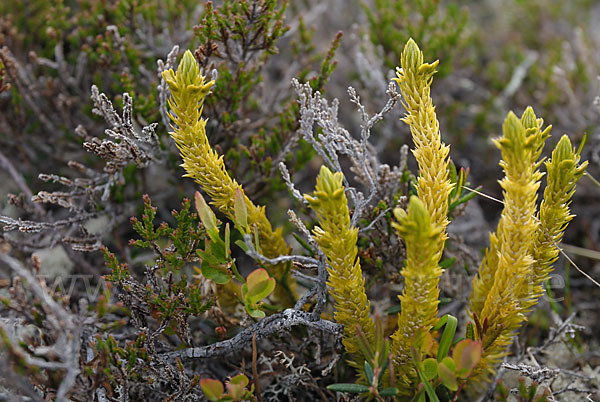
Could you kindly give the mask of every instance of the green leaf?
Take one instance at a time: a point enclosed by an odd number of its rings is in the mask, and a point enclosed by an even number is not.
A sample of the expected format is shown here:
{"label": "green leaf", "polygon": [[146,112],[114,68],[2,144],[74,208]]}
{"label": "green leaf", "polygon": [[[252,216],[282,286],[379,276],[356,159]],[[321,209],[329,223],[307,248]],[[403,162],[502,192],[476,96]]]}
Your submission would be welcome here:
{"label": "green leaf", "polygon": [[446,269],[450,267],[456,262],[456,258],[455,257],[451,257],[443,260],[438,264],[442,269]]}
{"label": "green leaf", "polygon": [[234,384],[243,384],[244,387],[248,386],[249,380],[246,375],[242,374],[240,374],[236,376],[231,378],[230,382]]}
{"label": "green leaf", "polygon": [[223,261],[219,259],[211,253],[211,251],[210,247],[207,247],[207,250],[203,250],[199,249],[196,251],[197,255],[201,258],[203,262],[205,262],[210,265],[218,265],[222,263],[223,263]]}
{"label": "green leaf", "polygon": [[337,392],[360,393],[369,392],[370,388],[367,386],[359,384],[345,383],[339,383],[337,384],[332,384],[327,386],[327,389]]}
{"label": "green leaf", "polygon": [[424,375],[423,371],[420,369],[418,364],[415,365],[415,366],[420,379],[423,386],[427,395],[428,395],[431,402],[440,402],[433,388],[427,379]]}
{"label": "green leaf", "polygon": [[458,385],[456,375],[453,369],[448,366],[454,366],[454,362],[447,356],[442,362],[438,364],[438,369],[439,377],[442,382],[449,390],[454,391],[458,390]]}
{"label": "green leaf", "polygon": [[266,270],[262,268],[254,270],[246,279],[247,288],[247,292],[246,296],[253,304],[267,297],[274,290],[276,285],[274,278],[270,278]]}
{"label": "green leaf", "polygon": [[428,331],[420,327],[413,336],[413,346],[419,354],[428,355],[432,353],[434,345],[435,345],[435,341],[432,334]]}
{"label": "green leaf", "polygon": [[245,388],[246,387],[241,384],[233,384],[227,381],[226,386],[229,396],[233,401],[237,401],[242,399],[245,393]]}
{"label": "green leaf", "polygon": [[260,253],[259,234],[258,228],[257,225],[254,225],[254,238],[255,242],[254,246],[256,251]]}
{"label": "green leaf", "polygon": [[201,269],[202,275],[207,279],[211,280],[218,284],[223,284],[227,283],[231,280],[232,276],[226,268],[221,268],[216,265],[212,265],[204,261],[202,262]]}
{"label": "green leaf", "polygon": [[248,378],[244,374],[240,374],[230,379],[226,384],[229,396],[234,400],[241,400],[245,393],[245,389],[249,382]]}
{"label": "green leaf", "polygon": [[256,308],[253,308],[247,305],[246,304],[246,309],[249,315],[255,318],[264,318],[266,314],[261,310]]}
{"label": "green leaf", "polygon": [[210,243],[210,252],[214,257],[218,259],[220,263],[224,263],[228,262],[229,258],[227,258],[227,254],[226,250],[225,243],[222,239],[218,238],[217,239],[217,240]]}
{"label": "green leaf", "polygon": [[248,232],[247,209],[243,194],[239,187],[235,189],[234,204],[234,210],[235,222],[241,232],[245,234]]}
{"label": "green leaf", "polygon": [[429,396],[430,402],[440,402],[434,390],[429,381],[425,376],[423,370],[422,364],[419,359],[417,350],[413,347],[411,349],[411,353],[414,365],[420,380],[428,396]]}
{"label": "green leaf", "polygon": [[249,250],[246,244],[243,240],[239,239],[234,242],[238,247],[239,247],[245,252],[247,252]]}
{"label": "green leaf", "polygon": [[437,360],[440,361],[447,356],[453,341],[457,326],[457,319],[453,316],[448,314],[446,321],[444,331],[440,340],[437,356]]}
{"label": "green leaf", "polygon": [[226,223],[225,229],[224,248],[225,259],[228,260],[230,259],[230,234],[229,223]]}
{"label": "green leaf", "polygon": [[456,366],[454,360],[450,357],[448,356],[444,358],[439,364],[443,364],[449,369],[453,372],[456,371]]}
{"label": "green leaf", "polygon": [[438,319],[431,330],[432,331],[437,331],[441,329],[446,323],[448,319],[448,315],[444,315],[444,316]]}
{"label": "green leaf", "polygon": [[216,217],[215,215],[202,196],[199,192],[195,192],[195,204],[201,220],[210,238],[214,242],[220,240],[218,228],[217,229]]}
{"label": "green leaf", "polygon": [[202,378],[199,383],[203,392],[207,398],[211,401],[218,401],[223,396],[224,390],[223,384],[219,381],[214,379]]}
{"label": "green leaf", "polygon": [[292,233],[292,235],[305,250],[307,250],[311,257],[315,255],[315,252],[309,244],[301,236],[296,233]]}
{"label": "green leaf", "polygon": [[364,369],[366,377],[368,384],[373,385],[374,373],[373,368],[366,360],[364,363]]}
{"label": "green leaf", "polygon": [[381,369],[378,381],[378,386],[380,386],[382,381],[384,377],[385,372],[389,365],[389,342],[386,338],[386,348],[385,359],[382,365],[381,364]]}
{"label": "green leaf", "polygon": [[459,172],[458,179],[456,185],[457,194],[460,194],[463,190],[463,186],[465,185],[468,173],[464,168],[461,168]]}
{"label": "green leaf", "polygon": [[577,153],[577,157],[580,157],[582,151],[587,139],[587,133],[585,133],[582,139],[579,147]]}
{"label": "green leaf", "polygon": [[394,396],[398,394],[399,390],[398,388],[390,387],[379,391],[379,395],[383,397],[392,396]]}
{"label": "green leaf", "polygon": [[254,271],[246,278],[246,282],[242,286],[242,295],[246,309],[249,315],[256,318],[263,318],[266,314],[258,308],[258,302],[268,296],[275,288],[275,279],[270,277],[265,269],[261,268]]}
{"label": "green leaf", "polygon": [[448,177],[450,181],[450,183],[454,185],[449,195],[449,198],[454,198],[458,190],[459,192],[459,188],[457,185],[457,174],[456,167],[452,160],[450,160],[448,165],[449,169],[449,172]]}
{"label": "green leaf", "polygon": [[373,350],[369,341],[366,337],[359,324],[356,324],[357,338],[357,343],[359,348],[363,354],[366,359],[372,361],[374,358],[374,354]]}
{"label": "green leaf", "polygon": [[439,306],[443,306],[450,303],[454,299],[447,297],[441,297],[439,301]]}
{"label": "green leaf", "polygon": [[423,373],[425,377],[428,381],[432,380],[436,378],[438,374],[438,363],[435,359],[431,358],[428,358],[423,361]]}
{"label": "green leaf", "polygon": [[246,280],[248,287],[249,291],[250,291],[263,282],[269,279],[270,278],[267,271],[263,268],[262,268],[254,270],[252,273],[251,272],[248,276]]}
{"label": "green leaf", "polygon": [[482,347],[481,342],[468,339],[464,339],[458,343],[454,348],[453,355],[453,359],[456,364],[457,375],[462,378],[466,378],[475,367],[476,367],[480,360],[482,351]]}
{"label": "green leaf", "polygon": [[[453,205],[456,206],[465,203],[478,195],[477,193],[473,192],[469,192],[464,195],[460,197],[457,201],[453,202]],[[479,186],[476,190],[478,191],[482,188],[480,187]]]}
{"label": "green leaf", "polygon": [[398,305],[393,305],[386,310],[386,313],[390,315],[398,313],[402,312],[401,311],[401,304],[396,304]]}

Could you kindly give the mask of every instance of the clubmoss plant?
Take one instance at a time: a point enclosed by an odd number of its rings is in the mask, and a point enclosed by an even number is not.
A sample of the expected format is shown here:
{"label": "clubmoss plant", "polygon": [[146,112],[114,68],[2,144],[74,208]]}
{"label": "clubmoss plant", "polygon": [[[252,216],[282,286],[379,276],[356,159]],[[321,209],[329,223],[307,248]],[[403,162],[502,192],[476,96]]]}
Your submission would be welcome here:
{"label": "clubmoss plant", "polygon": [[[507,182],[511,180],[521,180],[521,186],[530,182],[537,188],[529,190],[530,197],[536,193],[541,178],[540,173],[536,170],[539,165],[538,160],[545,141],[549,137],[550,126],[541,132],[542,120],[537,119],[532,108],[527,108],[519,123],[515,115],[509,115],[504,124],[504,138],[494,142],[502,151],[504,160],[500,165],[505,169],[506,177],[503,181],[503,188],[514,189]],[[490,246],[480,266],[479,275],[473,279],[473,291],[470,298],[471,311],[475,314],[480,315],[494,282],[502,240],[502,230],[508,218],[500,220],[496,233],[490,234]],[[535,198],[528,203],[530,211],[535,210]],[[528,224],[533,215],[527,215]]]}
{"label": "clubmoss plant", "polygon": [[[527,108],[520,119],[510,111],[503,125],[503,136],[493,142],[502,152],[501,164],[506,176],[499,182],[504,191],[504,209],[496,232],[490,236],[490,247],[473,282],[473,292],[469,300],[469,312],[473,322],[468,325],[468,342],[452,348],[456,319],[438,317],[439,283],[443,270],[440,264],[447,235],[449,200],[458,190],[450,180],[449,147],[442,142],[430,88],[438,62],[426,63],[417,44],[411,38],[403,50],[396,80],[407,112],[403,121],[409,125],[415,147],[413,152],[419,168],[415,196],[410,197],[407,210],[396,208],[393,226],[405,243],[406,255],[401,274],[405,281],[397,327],[392,335],[389,359],[391,377],[384,379],[396,395],[413,396],[426,393],[433,399],[435,388],[443,386],[457,395],[462,389],[478,387],[486,382],[500,360],[506,354],[514,333],[526,319],[525,313],[533,307],[542,292],[541,284],[547,278],[557,254],[555,247],[571,217],[568,206],[576,182],[582,175],[586,164],[581,164],[567,137],[563,137],[547,163],[548,181],[540,211],[536,213],[537,194],[542,176],[540,156],[551,127],[543,128],[543,120],[536,117],[532,108]],[[256,249],[267,257],[283,256],[290,252],[279,230],[273,231],[262,207],[257,207],[244,193],[240,185],[227,173],[222,159],[209,145],[205,127],[207,122],[201,117],[204,98],[209,94],[213,82],[207,82],[191,52],[186,52],[176,72],[169,70],[162,73],[173,95],[169,101],[173,123],[172,136],[180,150],[186,175],[193,178],[211,198],[214,206],[240,227],[240,206],[245,210],[242,232],[257,235]],[[374,341],[375,325],[371,318],[357,246],[358,228],[352,226],[343,174],[322,166],[318,177],[315,193],[303,197],[317,214],[318,225],[313,230],[315,240],[325,256],[328,264],[330,294],[335,302],[334,318],[344,326],[343,344],[351,356],[349,363],[358,369],[359,381],[371,387],[372,367],[358,340]],[[295,298],[288,263],[271,265],[271,271],[277,282],[275,294],[279,301],[291,303]],[[438,341],[436,333],[444,324],[446,328]],[[369,391],[377,395],[379,384]]]}
{"label": "clubmoss plant", "polygon": [[520,119],[511,111],[503,124],[503,137],[493,142],[501,149],[503,159],[500,164],[504,168],[505,176],[500,182],[504,192],[504,208],[498,225],[497,238],[497,251],[493,250],[488,253],[497,256],[486,267],[494,272],[493,281],[488,291],[481,295],[475,290],[471,297],[485,297],[481,311],[473,311],[474,319],[485,324],[485,331],[482,325],[476,325],[477,337],[482,339],[484,350],[481,367],[491,369],[504,355],[512,340],[513,331],[518,328],[525,319],[520,301],[523,295],[527,294],[531,285],[530,279],[534,261],[530,252],[532,248],[534,235],[539,226],[535,217],[537,193],[542,175],[537,168],[541,164],[536,161],[539,149],[549,130],[540,131],[533,110],[529,108]]}
{"label": "clubmoss plant", "polygon": [[536,195],[542,174],[537,170],[541,163],[538,159],[544,142],[548,136],[550,128],[541,129],[543,121],[535,116],[532,109],[528,108],[520,120],[511,112],[504,123],[504,136],[494,143],[502,150],[503,158],[502,165],[507,176],[500,182],[505,192],[504,208],[496,234],[490,236],[490,246],[481,265],[479,275],[474,278],[470,309],[479,338],[483,341],[483,354],[474,383],[492,373],[495,366],[506,354],[514,332],[526,318],[524,314],[532,308],[543,293],[542,283],[546,280],[559,253],[557,246],[568,223],[573,218],[568,207],[576,184],[588,163],[579,163],[579,154],[573,149],[567,136],[563,136],[552,153],[552,158],[545,164],[548,174],[544,197],[536,216]]}
{"label": "clubmoss plant", "polygon": [[411,38],[402,52],[401,67],[397,71],[397,82],[400,88],[407,113],[403,120],[410,127],[415,147],[413,151],[419,167],[417,186],[418,198],[411,198],[407,215],[404,211],[397,209],[393,211],[400,224],[395,226],[406,245],[407,251],[406,265],[402,271],[405,281],[405,292],[400,298],[402,303],[402,311],[399,317],[398,329],[393,335],[392,349],[399,367],[399,376],[406,376],[412,369],[406,364],[410,359],[411,340],[418,328],[430,329],[436,321],[439,292],[439,279],[443,271],[437,264],[441,258],[446,237],[445,229],[448,224],[448,198],[452,188],[448,179],[449,165],[449,147],[442,143],[438,122],[430,93],[430,86],[439,61],[430,64],[423,62],[423,54]]}
{"label": "clubmoss plant", "polygon": [[[258,232],[259,243],[257,246],[266,257],[275,257],[288,254],[290,250],[283,238],[281,228],[274,231],[265,214],[265,208],[257,206],[245,195],[240,185],[228,174],[222,157],[209,145],[205,127],[207,122],[201,116],[204,98],[208,95],[214,82],[205,80],[191,51],[186,51],[176,73],[171,69],[162,73],[172,94],[169,103],[171,110],[169,115],[174,124],[171,134],[180,151],[186,176],[193,178],[212,199],[212,204],[231,220],[235,218],[234,202],[237,191],[241,192],[247,211],[247,219],[250,230]],[[290,275],[290,264],[285,263],[272,266],[271,271],[278,283],[275,297],[288,306],[296,300],[293,280]]]}
{"label": "clubmoss plant", "polygon": [[357,330],[359,326],[367,340],[372,343],[374,339],[375,326],[369,315],[369,303],[367,299],[357,246],[358,228],[351,226],[348,202],[343,184],[343,176],[341,172],[332,173],[327,167],[322,166],[318,176],[315,192],[311,195],[304,196],[312,209],[316,212],[319,225],[313,229],[315,239],[327,257],[329,276],[328,285],[335,302],[335,308],[334,319],[345,326],[343,343],[348,353],[357,356],[351,364],[361,370],[365,359],[359,351]]}
{"label": "clubmoss plant", "polygon": [[423,202],[417,196],[411,196],[407,211],[398,208],[393,211],[398,222],[393,225],[404,241],[406,249],[406,261],[401,273],[405,281],[405,288],[400,298],[402,309],[398,317],[398,328],[392,337],[392,349],[399,379],[402,383],[404,389],[410,388],[410,383],[416,379],[415,369],[411,363],[411,350],[415,341],[414,337],[420,329],[430,330],[437,320],[439,297],[439,279],[443,271],[439,265],[440,243],[443,247],[443,242],[440,238],[443,228],[433,221]]}
{"label": "clubmoss plant", "polygon": [[[415,148],[413,152],[419,166],[419,175],[417,185],[417,193],[431,216],[434,224],[439,226],[443,229],[440,235],[443,241],[445,238],[444,230],[448,223],[447,215],[448,209],[448,197],[451,190],[451,184],[448,179],[449,161],[448,157],[449,147],[442,142],[440,132],[439,125],[430,93],[430,86],[439,62],[423,63],[423,54],[413,39],[408,40],[401,57],[401,68],[397,68],[397,76],[395,80],[400,88],[407,113],[403,120],[410,128]],[[442,247],[438,250],[441,254]]]}
{"label": "clubmoss plant", "polygon": [[[289,1],[271,0],[228,0],[221,2],[207,2],[200,22],[194,29],[194,39],[200,42],[193,52],[203,71],[218,71],[218,76],[210,97],[205,101],[204,114],[210,117],[211,123],[207,128],[213,146],[218,145],[224,150],[224,159],[228,168],[245,188],[246,193],[256,197],[266,197],[285,187],[278,174],[277,164],[285,158],[290,164],[290,171],[300,170],[314,154],[314,150],[307,144],[300,142],[301,149],[291,155],[286,153],[297,141],[295,134],[298,124],[298,109],[294,98],[278,92],[281,99],[276,108],[267,107],[261,86],[274,86],[266,72],[270,58],[280,51],[279,45],[284,36],[293,38],[289,46],[281,49],[291,48],[291,54],[285,55],[296,61],[297,70],[294,74],[303,80],[308,79],[315,90],[322,91],[337,63],[333,59],[342,36],[341,31],[336,35],[329,48],[320,53],[316,51],[311,34],[300,16],[297,34],[290,33],[285,18],[295,18],[293,11],[288,8]],[[255,120],[264,119],[265,123],[259,126],[244,124],[245,119]]]}
{"label": "clubmoss plant", "polygon": [[[413,151],[419,167],[416,189],[417,195],[410,198],[407,209],[396,208],[393,212],[398,222],[392,224],[405,243],[406,256],[401,273],[405,282],[397,328],[392,336],[391,361],[398,395],[438,400],[437,393],[454,392],[454,399],[464,388],[473,389],[485,384],[510,345],[515,331],[526,319],[525,313],[533,307],[542,293],[542,282],[547,278],[558,253],[556,246],[571,217],[568,206],[574,191],[574,186],[587,164],[579,164],[579,154],[575,152],[566,136],[560,140],[547,164],[548,181],[540,211],[536,214],[537,194],[543,174],[539,171],[542,148],[550,132],[529,106],[520,118],[510,111],[503,125],[503,136],[493,142],[502,152],[501,165],[506,175],[500,182],[504,192],[504,209],[495,234],[490,235],[490,247],[473,282],[473,292],[469,300],[469,312],[473,320],[467,327],[467,343],[454,346],[451,358],[449,354],[456,326],[454,318],[438,317],[440,266],[448,222],[448,200],[454,188],[449,179],[449,148],[442,142],[429,87],[438,62],[424,64],[422,52],[411,38],[403,49],[397,80],[407,113],[403,120],[410,127],[415,147]],[[346,337],[355,333],[351,326],[359,321],[368,340],[371,335],[371,322],[364,313],[353,317],[347,313],[368,307],[358,262],[354,263],[351,243],[336,247],[342,256],[348,254],[352,259],[333,258],[332,240],[327,230],[316,228],[315,233],[330,262],[331,289],[338,311],[335,319],[344,324]],[[321,227],[347,227],[347,216],[338,212],[345,211],[341,173],[334,174],[324,168],[319,176],[316,195],[307,198],[317,213]],[[361,387],[355,388],[338,383],[334,389],[352,392],[366,392],[364,378],[360,376]],[[345,339],[344,345],[350,353],[360,354],[352,340]],[[443,323],[447,326],[438,342],[435,335]],[[353,269],[352,279],[342,282],[337,279],[351,276],[343,272]],[[338,206],[333,208],[333,198]]]}
{"label": "clubmoss plant", "polygon": [[525,311],[530,310],[535,304],[537,300],[543,293],[543,282],[547,280],[552,270],[552,265],[558,257],[559,251],[555,245],[561,241],[565,228],[574,216],[570,212],[570,203],[575,191],[575,185],[582,176],[588,164],[587,160],[580,163],[580,154],[572,146],[568,136],[563,135],[553,151],[550,160],[545,163],[547,174],[547,185],[544,191],[544,197],[539,209],[537,219],[540,224],[535,234],[531,252],[534,260],[531,282],[532,288],[525,296],[521,302]]}

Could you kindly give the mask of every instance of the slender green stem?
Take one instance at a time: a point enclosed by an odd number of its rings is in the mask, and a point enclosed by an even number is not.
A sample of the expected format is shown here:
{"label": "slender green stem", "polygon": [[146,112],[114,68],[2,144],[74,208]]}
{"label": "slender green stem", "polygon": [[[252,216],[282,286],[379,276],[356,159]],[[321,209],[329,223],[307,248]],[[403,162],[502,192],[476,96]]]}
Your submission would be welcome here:
{"label": "slender green stem", "polygon": [[600,181],[599,181],[596,179],[590,174],[587,171],[582,174],[587,177],[596,187],[600,188]]}

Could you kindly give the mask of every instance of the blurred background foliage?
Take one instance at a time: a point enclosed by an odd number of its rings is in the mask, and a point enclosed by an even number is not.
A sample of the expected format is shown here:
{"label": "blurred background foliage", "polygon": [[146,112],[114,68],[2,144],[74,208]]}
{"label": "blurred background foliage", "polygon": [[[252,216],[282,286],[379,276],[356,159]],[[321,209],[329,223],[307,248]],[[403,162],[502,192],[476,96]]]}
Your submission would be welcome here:
{"label": "blurred background foliage", "polygon": [[[134,117],[143,125],[158,121],[162,146],[170,148],[158,106],[156,59],[165,59],[173,45],[193,49],[205,73],[218,72],[216,86],[205,107],[212,141],[225,155],[227,166],[260,197],[283,189],[273,162],[288,159],[298,171],[313,157],[310,149],[302,144],[293,156],[280,154],[294,138],[297,111],[289,84],[290,78],[310,79],[315,90],[329,90],[337,97],[349,85],[373,88],[375,77],[389,78],[397,64],[401,46],[410,36],[422,45],[426,59],[443,59],[433,88],[445,137],[454,147],[455,155],[489,155],[489,137],[499,131],[499,123],[507,110],[521,110],[529,104],[559,131],[580,137],[595,127],[598,109],[592,104],[597,94],[598,42],[595,25],[599,7],[591,0],[560,2],[547,0],[457,1],[423,0],[408,2],[389,0],[312,2],[260,1],[264,9],[250,17],[237,1],[216,1],[208,7],[195,1],[101,1],[54,1],[0,2],[0,45],[8,48],[2,58],[9,81],[16,81],[1,97],[3,112],[0,141],[8,153],[18,158],[32,185],[36,188],[34,162],[44,158],[50,167],[66,161],[77,149],[72,131],[80,123],[92,134],[102,133],[102,122],[90,112],[89,89],[93,83],[111,99],[119,100],[125,90],[133,97]],[[399,144],[406,141],[406,131],[400,124],[380,130],[395,130],[383,138]],[[340,71],[329,79],[335,67],[334,54],[341,41]],[[489,176],[488,169],[472,171],[480,179]],[[370,72],[357,64],[366,57]],[[346,40],[336,36],[338,30],[345,32]],[[392,154],[380,156],[383,160],[396,158]],[[377,95],[364,100],[377,103]],[[21,67],[16,74],[14,61]]]}

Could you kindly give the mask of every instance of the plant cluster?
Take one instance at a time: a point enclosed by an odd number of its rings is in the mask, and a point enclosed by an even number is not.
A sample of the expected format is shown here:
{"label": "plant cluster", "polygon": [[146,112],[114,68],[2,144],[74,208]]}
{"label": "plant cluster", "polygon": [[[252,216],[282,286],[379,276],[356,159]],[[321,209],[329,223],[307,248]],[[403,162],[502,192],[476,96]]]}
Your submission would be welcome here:
{"label": "plant cluster", "polygon": [[[501,152],[501,214],[483,256],[453,228],[469,222],[487,180],[466,165],[464,144],[446,132],[459,124],[451,118],[465,106],[463,124],[489,127],[498,117],[478,121],[464,101],[453,101],[466,54],[480,49],[469,47],[475,8],[430,0],[350,2],[367,23],[353,35],[360,89],[347,88],[348,99],[358,113],[350,118],[342,102],[324,96],[326,86],[335,90],[341,33],[320,42],[309,22],[328,6],[272,0],[186,2],[67,0],[51,3],[34,0],[30,5],[0,6],[0,108],[0,164],[21,195],[8,194],[9,205],[0,210],[0,399],[99,401],[237,401],[318,400],[453,401],[478,399],[541,401],[595,392],[600,388],[588,363],[581,363],[577,371],[558,367],[550,355],[584,356],[583,328],[552,299],[553,329],[536,307],[550,285],[565,231],[573,217],[575,189],[588,167],[582,144],[578,150],[565,134],[544,154],[552,129],[527,106],[520,116],[510,111],[502,124],[502,134],[491,142]],[[482,104],[486,118],[511,98],[506,89],[502,103],[490,95]],[[547,329],[533,336],[526,324]],[[385,78],[385,70],[396,66],[395,77]],[[362,86],[374,94],[361,100]],[[405,131],[411,140],[396,146]],[[566,310],[573,307],[566,286]],[[40,23],[50,14],[57,15],[49,24]],[[439,89],[450,89],[437,103]],[[511,383],[509,371],[522,378]],[[522,349],[520,335],[531,343]]]}

